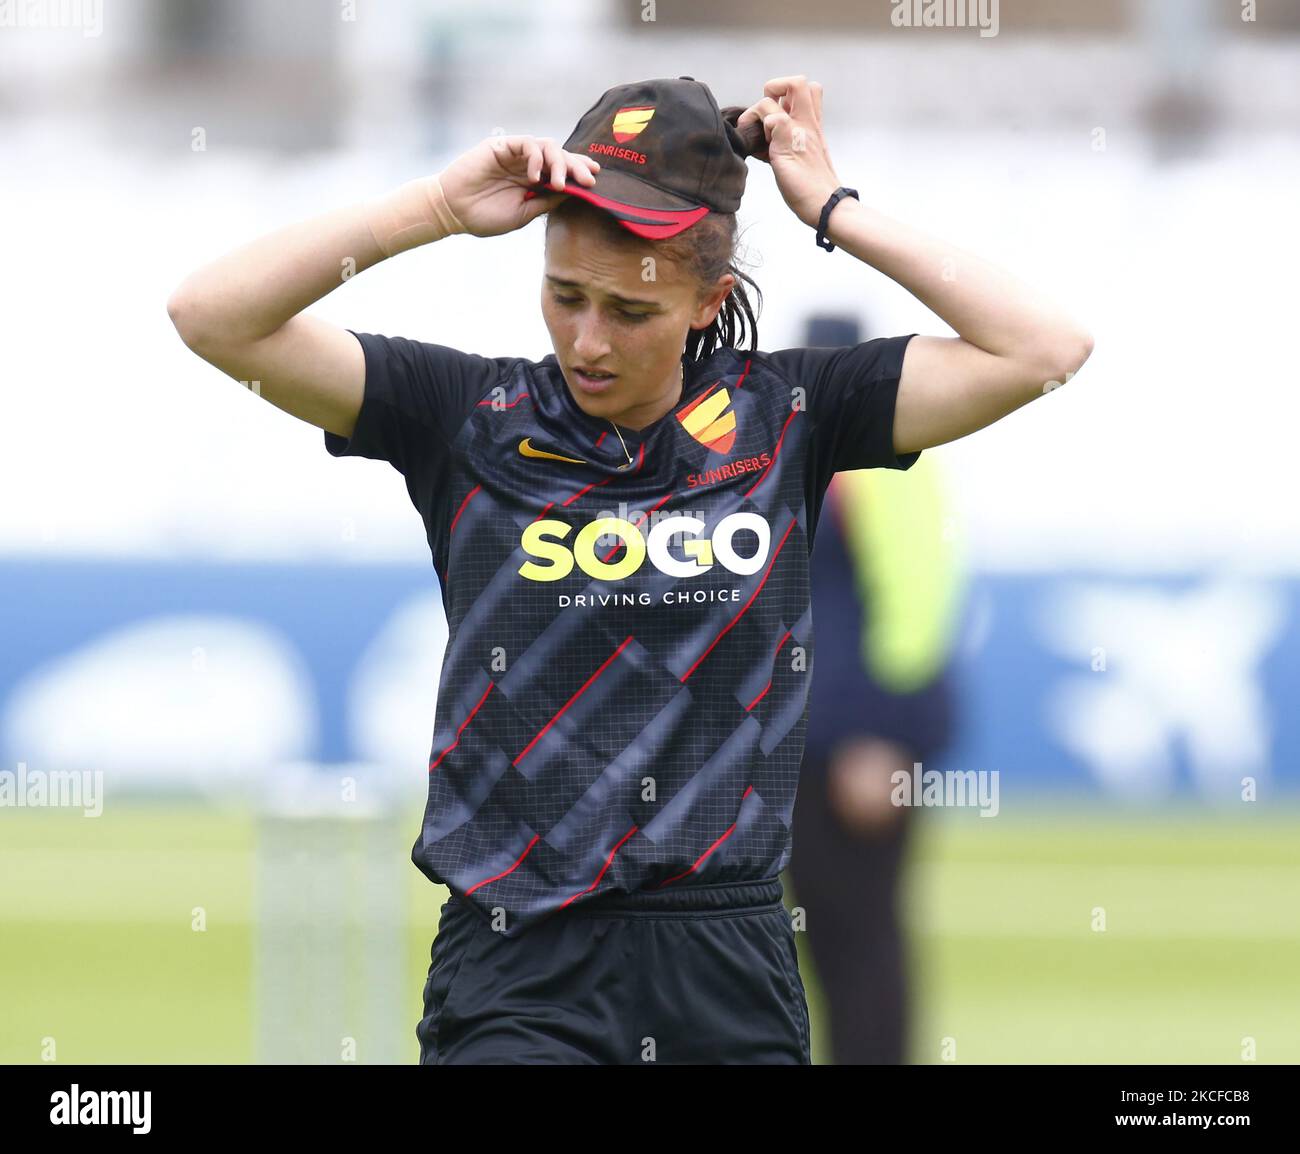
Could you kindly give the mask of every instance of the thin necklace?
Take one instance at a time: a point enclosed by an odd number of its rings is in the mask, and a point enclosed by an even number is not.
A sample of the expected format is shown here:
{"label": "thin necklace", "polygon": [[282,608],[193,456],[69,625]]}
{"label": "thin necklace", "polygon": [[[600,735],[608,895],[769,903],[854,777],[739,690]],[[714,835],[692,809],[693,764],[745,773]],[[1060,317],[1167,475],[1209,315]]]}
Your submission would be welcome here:
{"label": "thin necklace", "polygon": [[[626,464],[618,466],[619,470],[626,469],[634,463],[633,459],[627,448],[627,447],[616,424],[611,419],[609,422],[614,429],[623,448],[627,459]],[[679,366],[680,375],[679,382],[679,400],[684,386],[684,363]]]}
{"label": "thin necklace", "polygon": [[619,470],[625,469],[633,464],[633,459],[628,451],[625,443],[616,425],[610,420],[611,425],[616,433],[624,450],[627,460],[626,464],[618,466]]}

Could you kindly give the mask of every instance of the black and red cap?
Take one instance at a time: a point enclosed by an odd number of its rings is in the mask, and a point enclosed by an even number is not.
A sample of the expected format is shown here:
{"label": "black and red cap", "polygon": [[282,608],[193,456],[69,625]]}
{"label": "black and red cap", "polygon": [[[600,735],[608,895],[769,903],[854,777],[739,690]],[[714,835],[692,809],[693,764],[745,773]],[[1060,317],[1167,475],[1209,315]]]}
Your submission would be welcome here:
{"label": "black and red cap", "polygon": [[[739,210],[747,175],[743,146],[734,126],[725,120],[708,86],[690,77],[641,81],[609,89],[582,117],[562,148],[596,159],[601,166],[590,188],[567,178],[563,192],[581,198],[610,213],[628,230],[645,239],[664,239],[680,233],[712,211],[731,213]],[[526,192],[525,198],[553,191],[545,180]]]}

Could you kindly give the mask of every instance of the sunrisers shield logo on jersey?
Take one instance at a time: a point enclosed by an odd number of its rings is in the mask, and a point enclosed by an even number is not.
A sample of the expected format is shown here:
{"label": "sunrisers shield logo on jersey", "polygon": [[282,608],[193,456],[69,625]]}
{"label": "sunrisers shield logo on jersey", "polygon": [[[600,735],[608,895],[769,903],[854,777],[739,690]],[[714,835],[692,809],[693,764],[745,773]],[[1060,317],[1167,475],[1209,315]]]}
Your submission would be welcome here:
{"label": "sunrisers shield logo on jersey", "polygon": [[[737,416],[727,389],[715,383],[710,389],[681,409],[675,414],[683,429],[696,441],[712,451],[722,454],[729,454],[733,448],[737,434]],[[749,472],[764,469],[771,464],[771,455],[764,451],[761,455],[745,457],[698,473],[687,473],[686,481],[689,488],[708,486]]]}
{"label": "sunrisers shield logo on jersey", "polygon": [[736,433],[736,417],[727,388],[715,385],[675,414],[685,431],[701,444],[715,452],[725,454],[730,452],[734,444]]}
{"label": "sunrisers shield logo on jersey", "polygon": [[[736,512],[721,518],[708,538],[701,536],[707,524],[697,517],[671,515],[658,521],[645,537],[633,523],[619,517],[601,517],[586,524],[577,533],[571,549],[564,543],[574,526],[555,519],[534,520],[523,532],[520,546],[538,561],[529,560],[519,568],[519,574],[529,581],[550,582],[567,578],[575,564],[590,577],[606,581],[619,581],[634,575],[647,560],[662,574],[680,578],[695,576],[708,572],[716,562],[735,574],[748,575],[758,572],[767,562],[772,534],[766,520],[755,512]],[[596,555],[596,541],[609,534],[617,535],[626,545],[623,558],[608,563]],[[758,547],[752,556],[741,556],[735,547],[734,536],[743,530],[750,530],[758,537]],[[688,559],[677,558],[669,550],[669,538],[679,534]]]}

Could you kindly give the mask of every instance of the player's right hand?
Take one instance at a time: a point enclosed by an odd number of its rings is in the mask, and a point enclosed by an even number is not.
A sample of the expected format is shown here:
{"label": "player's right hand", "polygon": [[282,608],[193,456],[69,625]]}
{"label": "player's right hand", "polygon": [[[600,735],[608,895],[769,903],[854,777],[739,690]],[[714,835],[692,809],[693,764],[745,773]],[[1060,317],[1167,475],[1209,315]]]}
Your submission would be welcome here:
{"label": "player's right hand", "polygon": [[590,158],[564,150],[553,139],[517,135],[489,137],[451,163],[438,177],[449,207],[471,236],[486,237],[512,232],[559,204],[565,194],[558,191],[544,192],[526,200],[524,193],[537,182],[548,182],[553,189],[563,188],[566,181],[576,180],[586,187],[592,187],[600,163]]}

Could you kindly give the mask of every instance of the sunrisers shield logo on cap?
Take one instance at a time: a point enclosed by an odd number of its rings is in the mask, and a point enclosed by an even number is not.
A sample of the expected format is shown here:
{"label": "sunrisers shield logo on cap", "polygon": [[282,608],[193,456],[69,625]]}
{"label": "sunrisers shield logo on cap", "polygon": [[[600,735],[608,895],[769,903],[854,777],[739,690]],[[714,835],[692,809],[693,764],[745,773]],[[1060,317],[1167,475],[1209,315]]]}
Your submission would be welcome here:
{"label": "sunrisers shield logo on cap", "polygon": [[653,116],[655,110],[653,106],[628,106],[620,109],[614,116],[612,127],[612,133],[616,142],[625,143],[633,139],[641,133]]}
{"label": "sunrisers shield logo on cap", "polygon": [[736,431],[736,415],[730,404],[729,393],[725,387],[716,391],[712,388],[677,413],[677,418],[687,432],[698,442],[715,452],[729,453],[733,447]]}

